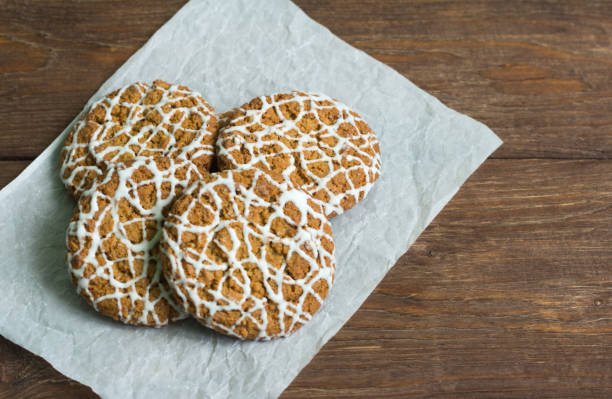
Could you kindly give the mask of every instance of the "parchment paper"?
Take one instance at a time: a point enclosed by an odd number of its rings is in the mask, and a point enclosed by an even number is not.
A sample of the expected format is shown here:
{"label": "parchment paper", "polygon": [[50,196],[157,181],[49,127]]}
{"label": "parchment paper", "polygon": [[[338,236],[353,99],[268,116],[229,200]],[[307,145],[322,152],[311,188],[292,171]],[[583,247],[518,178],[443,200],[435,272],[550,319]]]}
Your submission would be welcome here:
{"label": "parchment paper", "polygon": [[478,166],[502,143],[487,127],[448,108],[385,65],[347,45],[288,1],[214,0],[189,2],[105,83],[89,102],[131,81],[151,81],[157,78],[187,84],[203,94],[219,112],[260,95],[294,88],[323,92],[355,107],[379,134],[383,157],[383,175],[365,202],[333,221],[338,269],[336,282],[324,306],[311,323],[289,338],[266,343],[242,342],[211,333],[190,320],[157,330],[124,326],[96,315],[75,293],[69,280],[65,263],[65,232],[74,203],[65,192],[57,173],[58,150],[69,127],[19,176],[0,193],[0,334],[46,359],[62,373],[89,386],[104,398],[263,398],[276,397],[359,307],[391,267]]}

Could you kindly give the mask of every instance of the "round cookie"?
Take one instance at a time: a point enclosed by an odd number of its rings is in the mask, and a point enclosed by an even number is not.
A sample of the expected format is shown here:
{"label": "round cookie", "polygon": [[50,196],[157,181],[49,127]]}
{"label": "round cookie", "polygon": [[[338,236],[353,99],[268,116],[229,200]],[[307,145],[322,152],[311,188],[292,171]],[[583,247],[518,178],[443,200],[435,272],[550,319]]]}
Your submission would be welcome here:
{"label": "round cookie", "polygon": [[223,170],[254,166],[266,171],[281,173],[284,177],[313,196],[324,209],[327,216],[332,217],[349,209],[364,198],[381,172],[380,146],[376,135],[359,115],[345,105],[327,96],[294,91],[289,93],[258,97],[238,108],[223,115],[217,143],[219,169]]}
{"label": "round cookie", "polygon": [[273,177],[255,168],[226,171],[205,176],[203,181],[188,188],[183,195],[175,201],[164,224],[160,248],[164,273],[177,298],[187,312],[203,324],[219,332],[242,339],[265,340],[289,335],[306,323],[320,307],[332,285],[335,270],[334,249],[331,227],[320,206],[306,193],[293,187],[279,176]]}
{"label": "round cookie", "polygon": [[95,181],[103,175],[108,166],[119,164],[137,159],[165,156],[179,160],[190,160],[204,173],[210,169],[214,158],[214,144],[217,132],[217,119],[214,114],[214,109],[197,93],[184,86],[173,85],[157,79],[152,85],[141,83],[135,83],[115,91],[93,104],[90,110],[67,136],[60,156],[61,168],[61,177],[67,189],[76,198],[93,185]]}
{"label": "round cookie", "polygon": [[159,327],[186,316],[174,301],[162,274],[157,244],[160,237],[164,213],[177,195],[186,187],[202,177],[200,171],[191,162],[174,160],[166,157],[158,157],[149,159],[130,161],[123,165],[109,168],[106,173],[92,188],[81,195],[67,231],[68,264],[72,280],[81,296],[100,313],[127,324]]}

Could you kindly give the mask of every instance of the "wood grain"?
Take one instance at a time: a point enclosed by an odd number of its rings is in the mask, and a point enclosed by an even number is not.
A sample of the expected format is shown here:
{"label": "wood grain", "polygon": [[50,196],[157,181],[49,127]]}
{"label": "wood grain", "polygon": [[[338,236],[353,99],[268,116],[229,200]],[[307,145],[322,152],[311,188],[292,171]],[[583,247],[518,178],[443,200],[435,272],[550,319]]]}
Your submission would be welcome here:
{"label": "wood grain", "polygon": [[[507,144],[497,153],[496,157],[610,158],[612,151],[612,112],[612,81],[610,71],[612,67],[612,7],[609,1],[472,1],[467,7],[462,1],[340,0],[299,0],[298,4],[310,15],[345,40],[391,66],[449,105],[494,127]],[[11,157],[35,157],[61,131],[103,81],[146,41],[151,34],[180,7],[182,1],[131,2],[115,1],[111,3],[74,1],[16,2],[2,0],[0,4],[0,115],[3,125],[0,148],[11,149]],[[24,131],[28,136],[28,143],[23,143]]]}
{"label": "wood grain", "polygon": [[369,299],[341,331],[317,356],[285,392],[286,398],[451,397],[548,397],[609,397],[612,390],[612,317],[612,256],[610,250],[612,239],[612,180],[602,181],[602,176],[612,173],[612,161],[524,160],[489,160],[468,182],[411,249],[402,257]]}
{"label": "wood grain", "polygon": [[[390,65],[450,106],[488,123],[505,141],[504,146],[474,175],[335,338],[330,341],[283,394],[287,398],[394,398],[425,397],[448,398],[557,398],[608,397],[612,396],[612,219],[612,112],[612,3],[608,1],[453,1],[297,0],[305,12],[351,44]],[[182,5],[182,1],[0,1],[0,186],[4,186],[55,138],[100,84]],[[0,337],[0,397],[94,398],[92,391],[60,374],[43,360]]]}
{"label": "wood grain", "polygon": [[71,380],[54,369],[43,359],[32,354],[4,339],[0,339],[0,398],[11,398],[46,399],[53,398],[80,399],[99,398],[96,394],[88,387]]}
{"label": "wood grain", "polygon": [[426,1],[378,0],[358,1],[347,0],[335,1],[306,0],[297,2],[311,16],[348,42],[391,66],[450,106],[488,124],[501,136],[505,144],[494,157],[601,158],[609,159],[612,154],[612,73],[612,4],[608,1],[503,1]]}
{"label": "wood grain", "polygon": [[[489,160],[472,178],[399,262],[341,332],[323,349],[285,392],[286,398],[397,397],[418,397],[425,395],[480,397],[585,397],[608,397],[612,389],[612,317],[612,255],[610,251],[612,240],[612,181],[600,178],[612,174],[612,161],[587,160]],[[31,364],[47,363],[30,355],[25,355],[26,361],[0,362],[0,374],[20,383],[5,386],[6,397],[25,395],[33,384],[46,386],[50,381],[65,381],[46,366],[44,379]],[[2,356],[8,344],[11,353],[26,352],[5,342],[0,348]],[[0,185],[9,180],[0,172]],[[13,166],[22,167],[25,162],[10,162]],[[9,170],[2,161],[0,170]]]}
{"label": "wood grain", "polygon": [[157,0],[136,2],[116,1],[85,2],[81,1],[11,1],[1,0],[0,5],[0,119],[2,123],[0,142],[1,155],[6,159],[30,159],[38,155],[66,126],[80,111],[85,103],[103,82],[165,22],[180,8],[184,1]]}

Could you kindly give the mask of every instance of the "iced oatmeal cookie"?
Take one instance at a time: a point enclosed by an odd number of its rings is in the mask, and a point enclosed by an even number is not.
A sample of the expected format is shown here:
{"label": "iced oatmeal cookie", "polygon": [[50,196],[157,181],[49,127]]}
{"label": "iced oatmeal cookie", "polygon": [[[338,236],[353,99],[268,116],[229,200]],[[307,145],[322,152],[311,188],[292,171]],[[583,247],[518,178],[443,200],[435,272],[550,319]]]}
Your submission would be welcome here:
{"label": "iced oatmeal cookie", "polygon": [[255,166],[267,172],[281,173],[286,179],[307,192],[322,206],[327,216],[331,217],[349,209],[365,197],[381,173],[381,163],[379,141],[369,125],[354,111],[342,103],[323,95],[294,91],[255,98],[238,108],[223,115],[217,143],[219,168],[223,170]]}
{"label": "iced oatmeal cookie", "polygon": [[309,321],[321,305],[331,288],[335,271],[334,248],[331,227],[320,205],[304,192],[294,187],[280,176],[269,175],[256,168],[226,171],[205,176],[203,181],[192,186],[174,203],[165,222],[160,247],[164,273],[177,298],[187,312],[203,324],[219,332],[242,339],[261,340],[287,336]]}
{"label": "iced oatmeal cookie", "polygon": [[162,275],[157,246],[160,237],[163,218],[174,198],[189,185],[202,178],[202,174],[196,166],[189,162],[175,160],[165,157],[130,161],[120,166],[110,167],[91,189],[83,193],[79,199],[67,232],[68,262],[70,274],[79,294],[100,313],[127,324],[159,327],[186,316],[172,297]]}
{"label": "iced oatmeal cookie", "polygon": [[118,165],[130,161],[158,156],[166,156],[172,159],[192,161],[202,172],[208,171],[213,162],[214,154],[214,144],[217,132],[217,119],[212,108],[201,95],[185,86],[171,84],[158,80],[149,85],[144,83],[135,83],[115,91],[96,102],[68,135],[60,155],[61,177],[69,192],[77,199],[83,191],[92,187],[96,180],[101,177],[109,166]]}

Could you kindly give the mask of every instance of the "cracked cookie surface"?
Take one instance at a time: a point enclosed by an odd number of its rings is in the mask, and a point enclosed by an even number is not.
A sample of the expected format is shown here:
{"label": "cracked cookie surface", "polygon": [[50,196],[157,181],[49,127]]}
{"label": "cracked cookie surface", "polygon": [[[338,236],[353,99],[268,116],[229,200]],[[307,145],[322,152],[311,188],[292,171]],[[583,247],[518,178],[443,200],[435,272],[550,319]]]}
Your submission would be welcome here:
{"label": "cracked cookie surface", "polygon": [[335,268],[334,249],[331,227],[320,206],[309,195],[286,182],[279,176],[273,177],[255,168],[239,170],[230,170],[205,176],[203,181],[192,186],[174,203],[164,224],[160,248],[164,273],[178,300],[187,312],[203,324],[219,332],[242,339],[263,340],[286,336],[294,332],[311,319],[320,307],[332,286]]}
{"label": "cracked cookie surface", "polygon": [[217,143],[218,163],[221,170],[256,167],[268,172],[280,173],[289,181],[310,194],[324,209],[327,216],[332,217],[349,209],[365,197],[381,173],[380,145],[376,135],[365,121],[354,111],[347,106],[325,95],[294,91],[255,98],[242,106],[223,115]]}
{"label": "cracked cookie surface", "polygon": [[105,172],[108,167],[139,159],[163,156],[178,160],[190,160],[204,173],[210,169],[214,159],[214,144],[217,132],[217,119],[212,108],[201,95],[185,86],[171,84],[158,80],[149,85],[144,83],[135,83],[114,91],[95,103],[85,115],[75,126],[65,139],[60,158],[61,168],[60,175],[68,191],[76,198],[95,183]]}
{"label": "cracked cookie surface", "polygon": [[81,296],[95,309],[102,314],[127,324],[159,327],[186,316],[175,302],[162,275],[157,245],[159,241],[164,216],[175,197],[183,191],[185,187],[202,178],[200,171],[190,162],[177,161],[166,157],[158,157],[153,159],[130,161],[123,165],[108,169],[106,173],[92,188],[81,195],[67,231],[68,262],[71,278]]}

